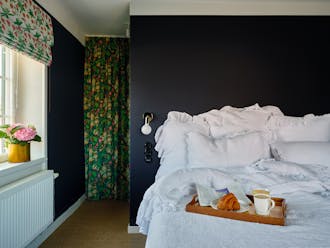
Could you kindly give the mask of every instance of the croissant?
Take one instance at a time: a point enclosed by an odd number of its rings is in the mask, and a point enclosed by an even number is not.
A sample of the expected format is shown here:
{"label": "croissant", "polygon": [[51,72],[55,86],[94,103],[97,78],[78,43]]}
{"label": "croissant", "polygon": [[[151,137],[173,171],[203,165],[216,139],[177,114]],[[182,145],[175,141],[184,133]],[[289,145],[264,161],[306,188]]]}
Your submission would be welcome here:
{"label": "croissant", "polygon": [[225,210],[238,210],[240,209],[240,205],[236,197],[233,193],[230,193],[223,196],[223,197],[219,199],[217,205],[218,209]]}

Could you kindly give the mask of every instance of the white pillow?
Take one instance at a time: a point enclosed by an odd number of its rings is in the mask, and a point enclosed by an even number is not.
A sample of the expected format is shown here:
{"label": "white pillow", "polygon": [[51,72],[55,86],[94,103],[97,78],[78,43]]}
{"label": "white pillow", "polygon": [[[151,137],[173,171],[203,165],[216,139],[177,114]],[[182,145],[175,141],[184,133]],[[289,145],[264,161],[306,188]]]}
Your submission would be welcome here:
{"label": "white pillow", "polygon": [[303,117],[277,116],[272,116],[269,122],[269,129],[274,130],[275,137],[279,141],[293,142],[294,141],[320,141],[325,142],[330,141],[330,114],[325,115],[321,116],[315,116],[310,114]]}
{"label": "white pillow", "polygon": [[171,173],[179,169],[186,168],[187,162],[187,158],[186,135],[189,132],[197,132],[208,136],[209,130],[208,125],[203,125],[203,123],[189,115],[185,113],[173,112],[168,113],[168,118],[162,126],[158,128],[155,137],[156,143],[155,150],[158,151],[158,155],[161,159],[160,162],[160,166],[156,174],[156,180],[160,177]]}
{"label": "white pillow", "polygon": [[271,105],[266,105],[268,106],[263,106],[262,109],[266,111],[271,113],[271,115],[285,116],[284,115],[282,111],[281,111],[279,107]]}
{"label": "white pillow", "polygon": [[273,155],[276,160],[282,161],[286,161],[301,164],[316,164],[330,166],[330,142],[277,142],[271,145],[271,150]]}
{"label": "white pillow", "polygon": [[188,167],[192,168],[203,167],[224,167],[248,165],[253,163],[261,159],[270,157],[270,150],[267,142],[262,133],[258,132],[254,132],[243,135],[239,135],[231,138],[215,139],[206,136],[199,133],[188,133],[187,137],[188,159]]}
{"label": "white pillow", "polygon": [[272,106],[266,106],[262,108],[257,104],[251,106],[243,108],[237,108],[229,106],[226,106],[219,110],[212,110],[199,116],[205,119],[209,123],[210,127],[210,133],[212,137],[216,138],[220,138],[226,136],[234,136],[240,134],[244,132],[263,131],[263,132],[267,131],[267,123],[271,115],[283,115],[279,108]]}

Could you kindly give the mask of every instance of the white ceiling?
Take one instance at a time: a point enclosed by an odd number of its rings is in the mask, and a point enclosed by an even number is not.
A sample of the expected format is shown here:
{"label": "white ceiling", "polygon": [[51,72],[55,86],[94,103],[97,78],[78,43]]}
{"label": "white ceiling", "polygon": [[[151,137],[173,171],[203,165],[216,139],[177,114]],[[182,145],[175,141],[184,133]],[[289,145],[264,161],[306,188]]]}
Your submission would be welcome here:
{"label": "white ceiling", "polygon": [[50,0],[35,0],[51,14],[64,26],[84,45],[84,35],[97,35],[126,36],[126,31],[129,24],[129,4],[130,0]]}
{"label": "white ceiling", "polygon": [[59,2],[72,13],[73,17],[77,19],[81,25],[85,34],[94,35],[96,34],[101,35],[115,35],[122,36],[126,35],[126,29],[129,22],[129,0],[56,0]]}
{"label": "white ceiling", "polygon": [[95,35],[126,36],[129,25],[129,15],[330,15],[330,0],[35,0],[41,5],[51,14],[79,40],[84,45],[85,35]]}
{"label": "white ceiling", "polygon": [[130,14],[133,15],[330,15],[330,0],[131,0],[130,7]]}

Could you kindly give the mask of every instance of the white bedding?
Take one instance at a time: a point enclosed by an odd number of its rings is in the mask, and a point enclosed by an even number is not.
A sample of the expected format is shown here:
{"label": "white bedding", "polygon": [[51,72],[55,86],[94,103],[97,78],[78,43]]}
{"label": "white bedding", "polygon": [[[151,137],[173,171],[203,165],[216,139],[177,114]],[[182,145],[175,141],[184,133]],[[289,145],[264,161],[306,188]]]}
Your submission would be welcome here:
{"label": "white bedding", "polygon": [[[160,178],[146,191],[138,212],[137,221],[141,232],[148,235],[146,247],[151,248],[187,247],[191,248],[196,247],[316,247],[330,247],[330,171],[327,166],[315,165],[302,165],[271,160],[266,160],[249,166],[224,168],[222,170],[205,168],[181,169],[169,175]],[[196,193],[195,183],[216,188],[223,188],[234,181],[239,182],[247,194],[254,188],[268,188],[273,196],[284,197],[287,201],[288,206],[287,213],[287,225],[283,227],[245,222],[184,212],[185,205],[191,200],[192,194]]]}
{"label": "white bedding", "polygon": [[[326,114],[321,116],[317,116],[310,114],[300,117],[284,116],[280,109],[274,106],[267,106],[261,107],[257,104],[243,108],[235,108],[227,105],[219,110],[214,109],[208,112],[193,116],[183,112],[170,111],[163,125],[158,128],[155,137],[156,144],[155,149],[158,153],[160,160],[160,166],[156,175],[156,180],[164,175],[168,175],[178,169],[185,168],[210,158],[220,160],[214,156],[208,156],[214,147],[221,148],[220,151],[227,151],[225,156],[229,156],[225,161],[229,162],[224,166],[229,166],[230,162],[238,162],[237,165],[256,161],[253,158],[260,153],[263,143],[267,142],[267,149],[269,149],[268,145],[278,141],[287,142],[303,142],[307,141],[320,142],[330,142],[330,114]],[[253,143],[250,147],[246,147],[247,136],[252,132],[262,134],[264,142]],[[199,140],[203,140],[199,137],[205,137],[204,141],[209,142],[207,146],[193,142]],[[246,160],[242,155],[243,152],[253,155]],[[197,155],[197,160],[194,155],[192,159],[190,154]],[[209,166],[208,162],[205,162],[204,167]],[[221,156],[223,162],[224,155]],[[196,149],[199,150],[196,154]]]}

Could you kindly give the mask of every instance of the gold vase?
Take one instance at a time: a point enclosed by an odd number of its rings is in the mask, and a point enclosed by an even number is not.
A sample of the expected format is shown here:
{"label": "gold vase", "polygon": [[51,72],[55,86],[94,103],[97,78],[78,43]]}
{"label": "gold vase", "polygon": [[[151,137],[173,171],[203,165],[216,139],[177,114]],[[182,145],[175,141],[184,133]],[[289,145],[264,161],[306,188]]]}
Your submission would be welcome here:
{"label": "gold vase", "polygon": [[21,162],[25,162],[30,161],[30,143],[28,143],[23,145],[21,144],[8,144],[8,162],[17,163]]}

